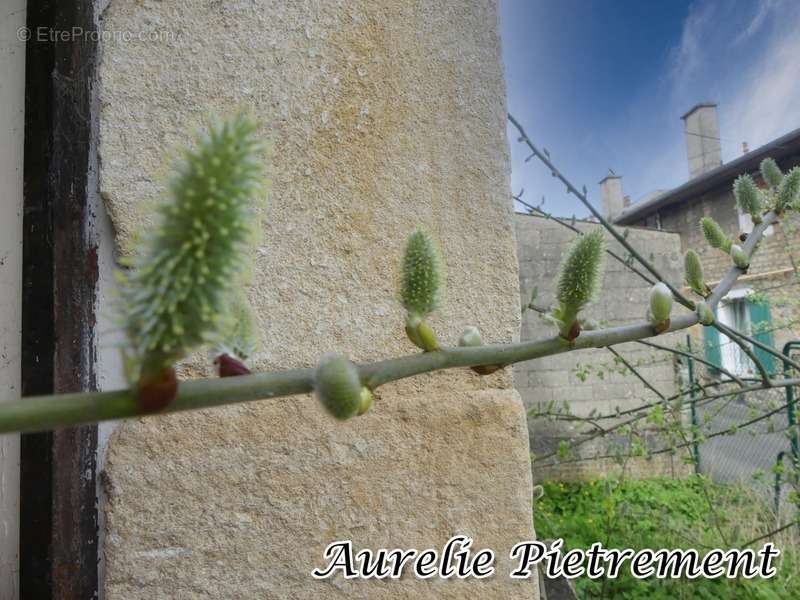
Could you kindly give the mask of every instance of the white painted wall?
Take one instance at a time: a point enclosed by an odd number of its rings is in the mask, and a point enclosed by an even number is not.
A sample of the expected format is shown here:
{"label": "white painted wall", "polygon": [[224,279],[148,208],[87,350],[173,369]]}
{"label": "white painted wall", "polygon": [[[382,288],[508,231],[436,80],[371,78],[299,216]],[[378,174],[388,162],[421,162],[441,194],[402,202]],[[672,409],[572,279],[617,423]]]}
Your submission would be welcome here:
{"label": "white painted wall", "polygon": [[[16,399],[20,392],[21,300],[22,254],[22,219],[25,44],[19,41],[17,32],[26,22],[25,0],[3,0],[0,12],[0,401]],[[19,435],[0,435],[0,600],[16,600],[18,596],[19,494]]]}

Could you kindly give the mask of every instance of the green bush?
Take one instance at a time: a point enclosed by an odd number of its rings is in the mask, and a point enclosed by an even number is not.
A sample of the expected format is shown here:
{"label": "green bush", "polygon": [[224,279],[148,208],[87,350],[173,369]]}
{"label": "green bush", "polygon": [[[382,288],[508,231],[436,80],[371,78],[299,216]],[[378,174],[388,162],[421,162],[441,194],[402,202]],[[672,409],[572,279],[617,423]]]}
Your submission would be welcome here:
{"label": "green bush", "polygon": [[[774,527],[773,518],[765,508],[769,500],[741,487],[716,485],[699,475],[684,479],[618,480],[610,479],[576,483],[544,482],[544,496],[534,503],[536,533],[539,539],[564,539],[564,550],[576,548],[588,549],[593,542],[601,542],[605,548],[657,549],[662,548],[695,548],[702,554],[712,548],[738,547]],[[623,567],[617,579],[594,580],[584,577],[575,581],[579,598],[648,599],[737,599],[778,600],[800,598],[800,563],[797,556],[797,539],[795,529],[792,537],[784,536],[775,543],[782,552],[777,564],[778,574],[772,579],[661,580],[654,578],[637,580]],[[754,545],[757,550],[763,541]]]}

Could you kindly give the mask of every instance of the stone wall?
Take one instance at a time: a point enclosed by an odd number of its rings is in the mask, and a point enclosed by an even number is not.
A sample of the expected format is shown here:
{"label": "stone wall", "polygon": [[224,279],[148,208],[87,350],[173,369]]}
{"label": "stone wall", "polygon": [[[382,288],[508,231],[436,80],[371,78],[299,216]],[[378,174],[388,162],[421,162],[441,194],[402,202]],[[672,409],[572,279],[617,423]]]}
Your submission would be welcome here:
{"label": "stone wall", "polygon": [[[623,410],[654,399],[654,395],[606,350],[592,349],[559,355],[516,365],[514,369],[515,385],[528,409],[554,401],[557,405],[568,404],[571,412],[584,418],[592,412],[609,413],[618,408]],[[554,304],[554,291],[559,265],[564,253],[577,234],[551,220],[517,213],[515,219],[520,267],[520,285],[521,303],[528,304],[533,288],[538,288],[537,305],[548,307]],[[647,309],[649,285],[619,262],[608,256],[601,295],[583,313],[607,326],[623,325],[643,320]],[[682,261],[679,237],[675,234],[631,228],[627,239],[651,261],[670,282],[677,285],[682,281]],[[635,343],[618,345],[617,349],[650,382],[668,396],[676,393],[674,361],[671,354],[651,349]],[[531,419],[529,424],[532,450],[537,456],[553,451],[561,440],[575,439],[576,431],[565,423]],[[607,460],[562,464],[552,468],[535,465],[534,479],[557,478],[595,477],[614,470],[614,465]],[[552,335],[555,329],[532,310],[523,315],[521,339],[526,340]],[[629,470],[650,476],[659,472],[674,472],[671,459],[665,458],[646,463],[629,465]],[[615,440],[603,440],[581,447],[581,457],[607,453]],[[662,345],[673,345],[686,335],[679,332],[654,339]],[[627,256],[626,251],[607,234],[608,246],[620,256]],[[578,221],[575,226],[585,231],[597,228],[598,224]]]}
{"label": "stone wall", "polygon": [[[255,279],[248,294],[258,313],[262,347],[254,362],[257,370],[313,366],[324,351],[342,351],[358,362],[414,352],[402,330],[402,310],[395,299],[399,259],[406,236],[421,223],[440,241],[448,266],[448,293],[442,310],[430,321],[443,339],[453,342],[466,324],[478,325],[490,343],[516,339],[519,327],[517,265],[510,198],[505,98],[495,2],[477,1],[458,6],[446,1],[283,2],[276,0],[163,2],[112,0],[102,19],[106,31],[172,31],[162,42],[112,39],[103,46],[100,70],[100,186],[124,253],[135,244],[135,234],[150,223],[150,203],[163,193],[169,154],[208,113],[230,113],[243,105],[257,116],[273,146],[272,191],[263,216],[263,242],[255,257]],[[411,379],[381,388],[371,413],[346,423],[332,422],[310,396],[127,422],[115,429],[105,450],[105,598],[128,600],[162,598],[311,598],[344,595],[355,598],[535,598],[536,581],[510,581],[505,557],[514,542],[532,538],[530,461],[524,409],[507,371],[485,378],[460,370]],[[465,534],[498,553],[498,576],[484,580],[314,581],[309,573],[324,564],[323,549],[334,540],[351,539],[356,547],[438,547],[454,534]],[[210,373],[199,357],[182,366],[182,376]]]}

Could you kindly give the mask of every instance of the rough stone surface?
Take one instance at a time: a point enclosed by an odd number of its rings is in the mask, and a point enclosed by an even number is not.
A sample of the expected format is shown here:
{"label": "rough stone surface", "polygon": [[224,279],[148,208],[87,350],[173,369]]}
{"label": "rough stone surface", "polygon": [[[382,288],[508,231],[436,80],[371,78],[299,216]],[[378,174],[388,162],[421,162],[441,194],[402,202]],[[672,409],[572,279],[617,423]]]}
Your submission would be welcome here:
{"label": "rough stone surface", "polygon": [[[105,43],[100,70],[101,187],[123,252],[131,251],[137,231],[149,225],[151,203],[163,194],[171,155],[208,113],[230,113],[243,106],[259,117],[272,144],[272,193],[263,214],[263,242],[256,254],[250,297],[258,313],[262,347],[254,362],[257,369],[312,366],[325,350],[345,351],[355,360],[377,359],[413,351],[402,330],[402,311],[395,297],[402,244],[415,225],[424,224],[440,242],[448,267],[445,305],[430,321],[443,340],[454,342],[465,325],[478,325],[488,342],[516,339],[519,325],[517,265],[509,192],[504,90],[495,2],[395,1],[155,1],[112,0],[102,19],[106,31],[168,33],[161,41],[116,40]],[[371,415],[345,424],[329,422],[311,397],[124,424],[115,432],[108,447],[107,569],[106,598],[295,598],[340,596],[410,598],[466,596],[465,583],[406,580],[394,583],[313,582],[308,571],[319,563],[326,542],[351,537],[357,545],[434,546],[463,531],[505,556],[514,542],[532,537],[528,444],[522,408],[508,369],[485,379],[461,369],[386,385]],[[535,582],[515,583],[501,574],[480,584],[479,597],[534,598]],[[209,372],[204,362],[194,359],[182,367],[184,376]]]}
{"label": "rough stone surface", "polygon": [[[457,396],[431,393],[423,403],[415,396],[383,396],[373,412],[343,424],[326,417],[309,397],[288,399],[270,413],[256,406],[143,420],[115,431],[106,461],[109,474],[106,598],[329,598],[343,596],[358,598],[530,598],[535,581],[511,582],[506,558],[513,542],[531,538],[529,476],[525,414],[513,391],[460,392]],[[355,547],[440,548],[452,534],[473,536],[475,548],[492,547],[498,554],[498,574],[489,580],[420,581],[409,575],[397,581],[312,580],[310,571],[324,566],[323,553],[328,542],[351,538]]]}

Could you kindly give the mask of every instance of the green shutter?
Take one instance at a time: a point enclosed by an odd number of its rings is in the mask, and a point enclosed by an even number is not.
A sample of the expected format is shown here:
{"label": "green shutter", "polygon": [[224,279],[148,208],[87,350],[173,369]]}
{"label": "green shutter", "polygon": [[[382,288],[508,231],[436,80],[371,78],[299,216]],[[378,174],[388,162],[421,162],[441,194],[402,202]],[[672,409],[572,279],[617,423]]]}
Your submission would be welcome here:
{"label": "green shutter", "polygon": [[[719,332],[714,326],[705,326],[703,330],[704,332],[704,349],[705,359],[718,367],[721,367],[722,363]],[[717,309],[714,307],[714,317],[717,318]]]}
{"label": "green shutter", "polygon": [[[773,335],[771,331],[772,327],[769,304],[766,300],[756,302],[748,302],[749,306],[751,326],[754,338],[763,344],[774,347]],[[775,361],[773,356],[767,352],[757,347],[754,347],[754,352],[759,361],[763,364],[766,370],[771,374],[775,374]]]}

